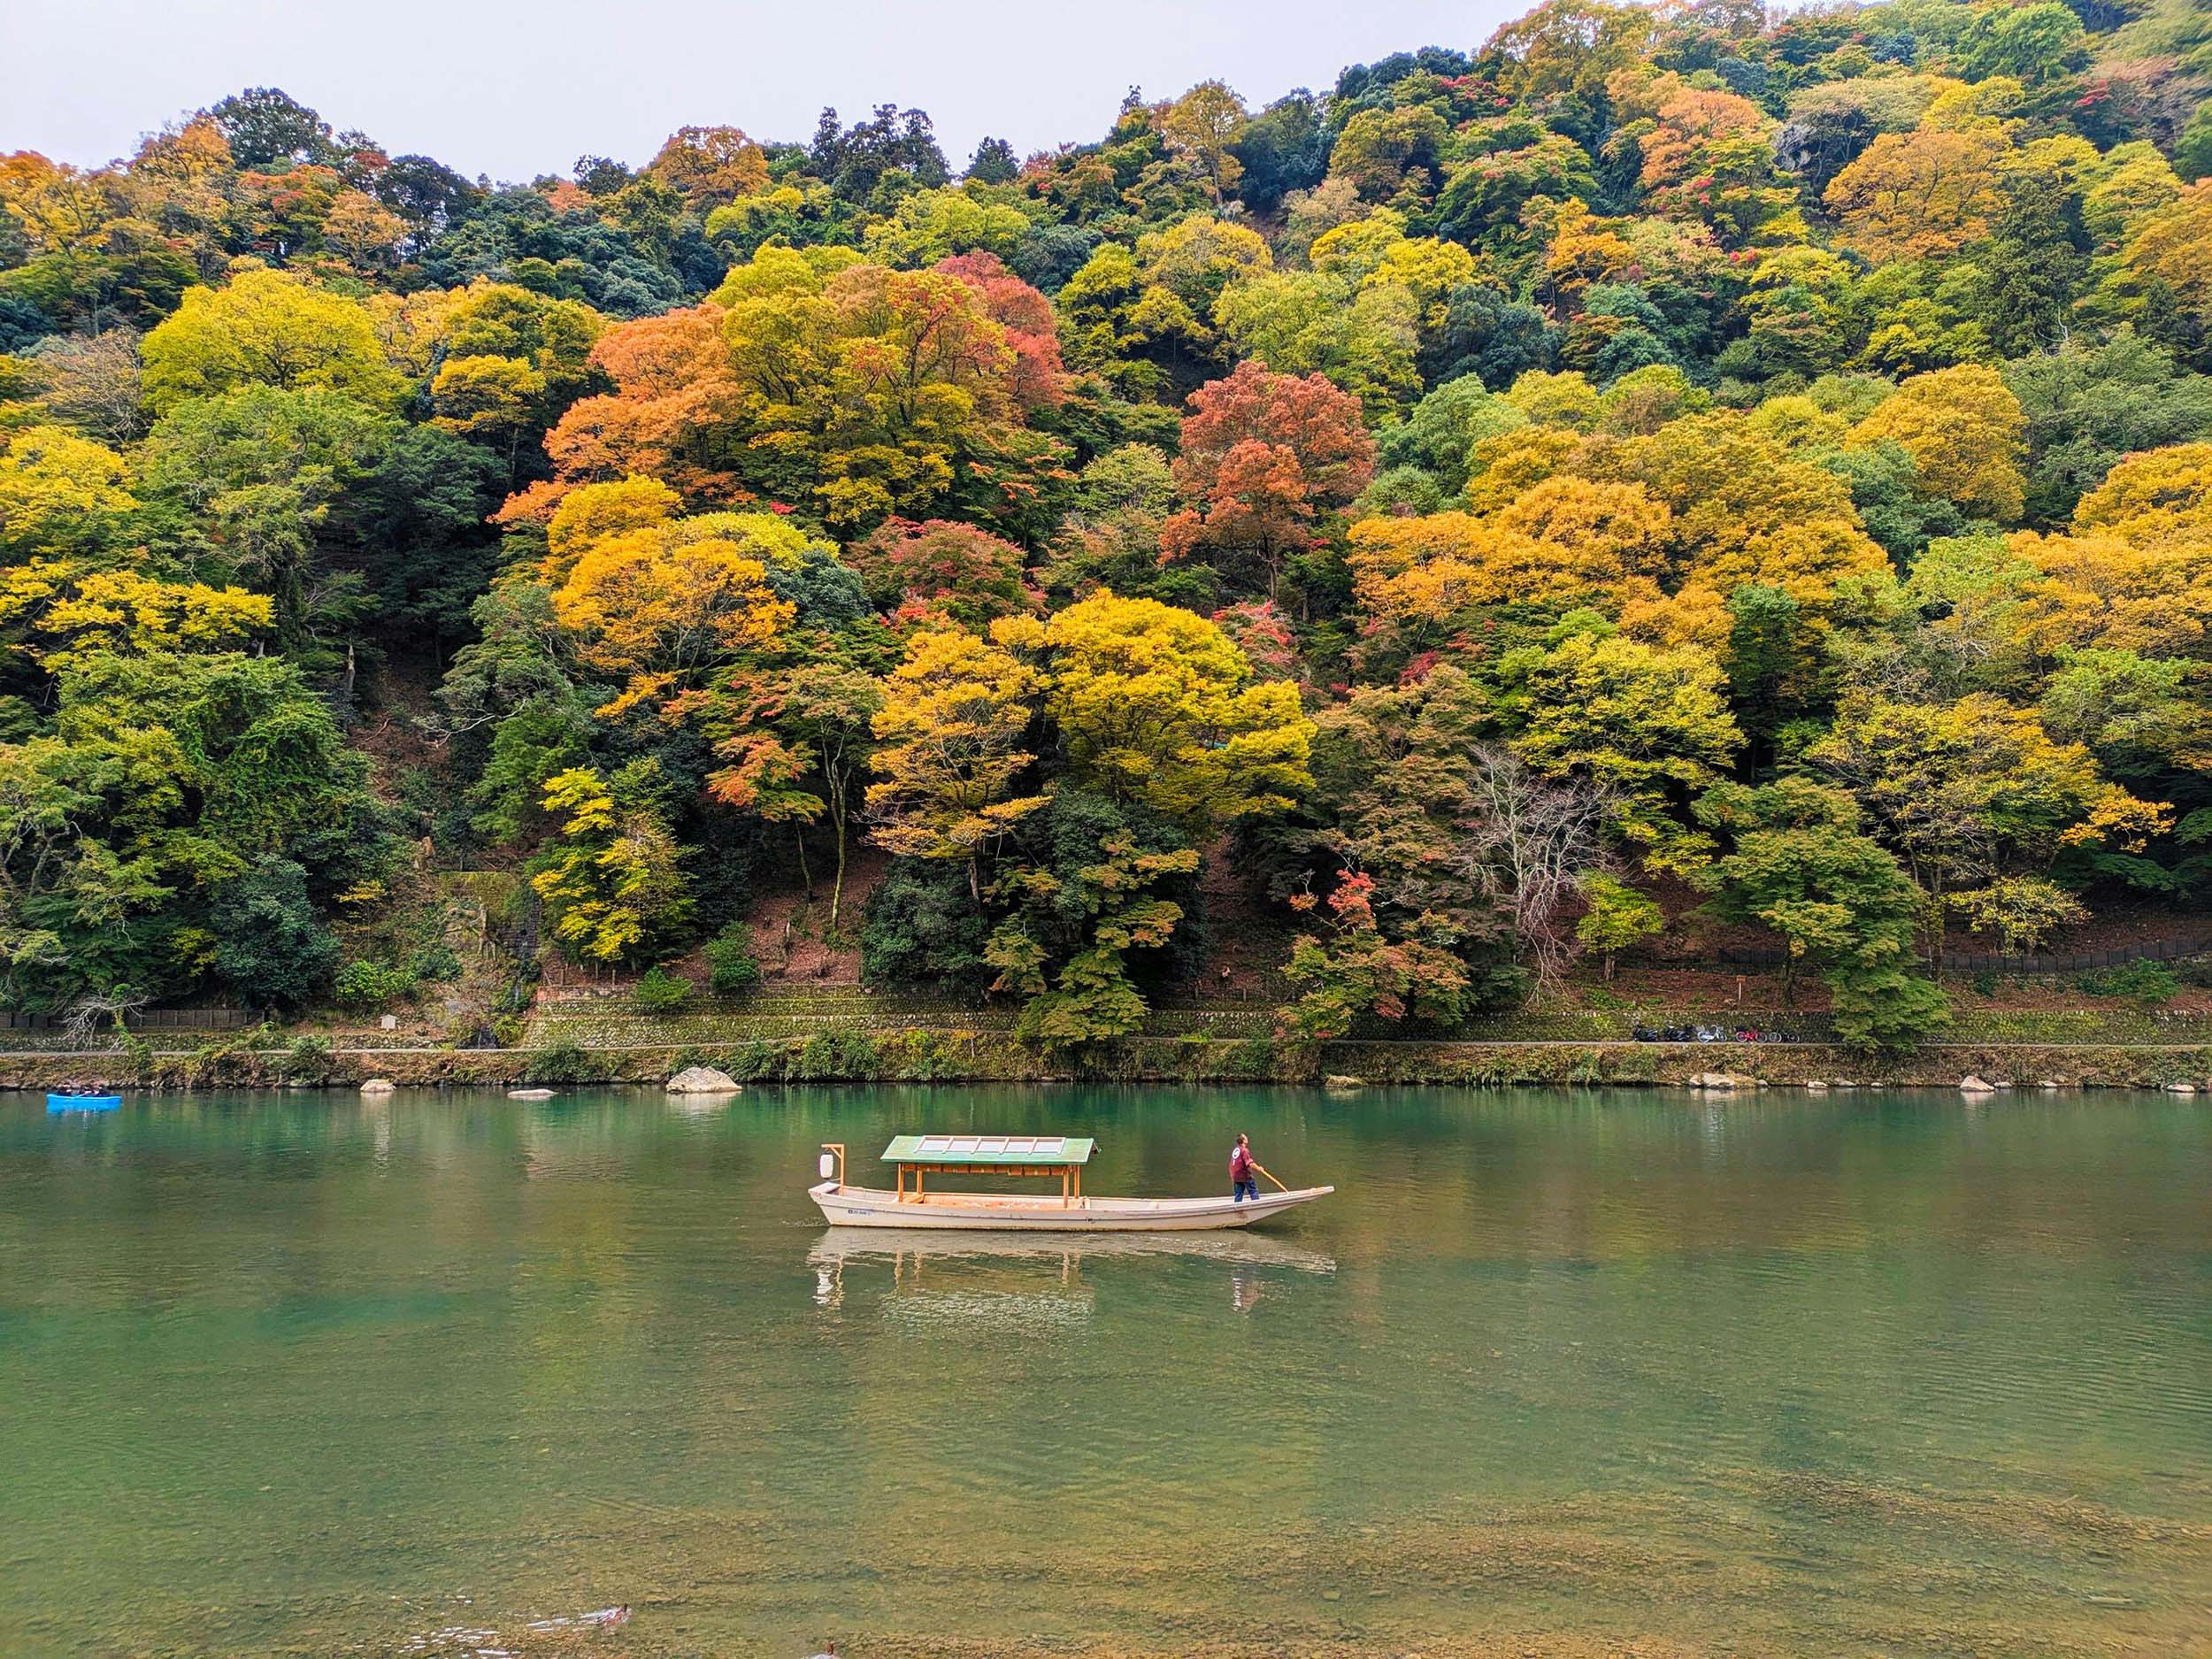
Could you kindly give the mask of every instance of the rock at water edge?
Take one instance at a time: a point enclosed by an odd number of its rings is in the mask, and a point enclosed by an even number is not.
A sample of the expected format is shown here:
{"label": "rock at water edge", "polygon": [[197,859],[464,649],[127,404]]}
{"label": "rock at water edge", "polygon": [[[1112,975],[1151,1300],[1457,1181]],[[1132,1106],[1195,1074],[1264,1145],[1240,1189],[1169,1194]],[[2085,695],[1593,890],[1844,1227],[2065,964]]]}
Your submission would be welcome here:
{"label": "rock at water edge", "polygon": [[387,1094],[396,1091],[396,1086],[393,1081],[388,1079],[379,1077],[366,1079],[359,1086],[359,1093],[365,1095]]}
{"label": "rock at water edge", "polygon": [[1960,1093],[1973,1094],[1993,1094],[1997,1092],[1992,1085],[1977,1075],[1970,1074],[1959,1081],[1958,1087]]}
{"label": "rock at water edge", "polygon": [[1334,1089],[1349,1089],[1365,1087],[1364,1079],[1356,1076],[1342,1074],[1328,1074],[1323,1079],[1325,1087]]}
{"label": "rock at water edge", "polygon": [[740,1085],[725,1072],[712,1067],[691,1066],[671,1077],[666,1086],[667,1092],[674,1094],[733,1094],[741,1092]]}

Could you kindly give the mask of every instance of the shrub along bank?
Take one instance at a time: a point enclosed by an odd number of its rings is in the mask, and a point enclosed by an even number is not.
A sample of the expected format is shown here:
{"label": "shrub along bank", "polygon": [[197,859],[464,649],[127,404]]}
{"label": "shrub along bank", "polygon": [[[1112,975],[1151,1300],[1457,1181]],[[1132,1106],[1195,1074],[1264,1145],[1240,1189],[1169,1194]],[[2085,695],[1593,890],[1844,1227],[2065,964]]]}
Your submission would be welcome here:
{"label": "shrub along bank", "polygon": [[1916,1053],[1871,1054],[1833,1044],[1658,1043],[1624,1041],[1283,1041],[1263,1034],[1217,1034],[1202,1029],[1132,1038],[1056,1056],[1019,1042],[1010,1030],[976,1023],[889,1025],[826,1018],[810,1030],[731,1031],[741,1022],[620,1018],[585,1033],[565,1025],[534,1033],[526,1046],[505,1048],[351,1047],[311,1036],[272,1042],[266,1032],[213,1035],[197,1044],[156,1047],[134,1040],[107,1051],[26,1052],[0,1056],[0,1087],[32,1089],[88,1085],[165,1089],[355,1086],[373,1076],[403,1086],[657,1084],[689,1064],[715,1065],[742,1083],[1123,1080],[1133,1081],[1494,1086],[1543,1084],[1736,1087],[1954,1087],[1970,1075],[2001,1087],[2212,1087],[2212,1044],[1983,1041],[1928,1046]]}

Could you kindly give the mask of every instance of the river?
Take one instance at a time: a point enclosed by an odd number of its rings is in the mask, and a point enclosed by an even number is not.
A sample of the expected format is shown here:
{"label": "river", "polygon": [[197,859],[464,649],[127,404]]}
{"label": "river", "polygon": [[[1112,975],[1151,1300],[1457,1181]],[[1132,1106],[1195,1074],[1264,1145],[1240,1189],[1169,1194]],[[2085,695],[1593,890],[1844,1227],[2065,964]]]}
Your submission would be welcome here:
{"label": "river", "polygon": [[[6,1655],[805,1655],[833,1635],[849,1655],[1108,1654],[2200,1655],[2212,1650],[2212,1109],[2161,1096],[1763,1095],[1740,1100],[1651,1093],[942,1088],[759,1090],[710,1102],[598,1089],[529,1103],[484,1092],[135,1097],[112,1116],[49,1118],[32,1096],[0,1098],[0,1647]],[[1180,1250],[938,1245],[918,1255],[825,1232],[804,1196],[820,1141],[850,1144],[856,1180],[897,1130],[1072,1130],[1100,1137],[1089,1192],[1215,1191],[1239,1128],[1276,1174],[1340,1190],[1267,1229]],[[626,1604],[619,1635],[572,1621]]]}

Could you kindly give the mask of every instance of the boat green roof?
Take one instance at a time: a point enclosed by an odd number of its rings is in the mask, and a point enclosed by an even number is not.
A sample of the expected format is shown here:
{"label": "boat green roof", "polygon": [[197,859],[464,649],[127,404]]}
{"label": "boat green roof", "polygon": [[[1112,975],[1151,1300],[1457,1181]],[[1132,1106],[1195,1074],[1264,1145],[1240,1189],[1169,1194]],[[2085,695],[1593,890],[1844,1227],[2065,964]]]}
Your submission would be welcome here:
{"label": "boat green roof", "polygon": [[896,1136],[884,1151],[881,1161],[909,1165],[999,1165],[1025,1167],[1079,1166],[1087,1162],[1094,1148],[1094,1139],[1048,1135],[939,1134]]}

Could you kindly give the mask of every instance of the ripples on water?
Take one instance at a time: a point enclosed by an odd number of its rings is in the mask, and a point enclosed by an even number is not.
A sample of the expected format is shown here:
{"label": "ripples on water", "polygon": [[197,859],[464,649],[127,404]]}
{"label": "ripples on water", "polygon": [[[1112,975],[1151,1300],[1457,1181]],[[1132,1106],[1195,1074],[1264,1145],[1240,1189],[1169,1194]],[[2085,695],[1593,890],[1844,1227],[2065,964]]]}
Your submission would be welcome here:
{"label": "ripples on water", "polygon": [[[526,1104],[491,1095],[167,1100],[92,1121],[0,1105],[0,1546],[4,1654],[805,1653],[826,1633],[867,1655],[1011,1651],[1562,1653],[2212,1654],[2212,1113],[2164,1098],[1707,1102],[1664,1094],[855,1090],[752,1093],[708,1108],[608,1091]],[[1166,1248],[1149,1240],[970,1241],[825,1233],[803,1197],[820,1139],[869,1151],[896,1130],[1095,1130],[1093,1191],[1211,1191],[1240,1127],[1277,1172],[1341,1188],[1269,1231]],[[584,1616],[633,1605],[618,1638]]]}

